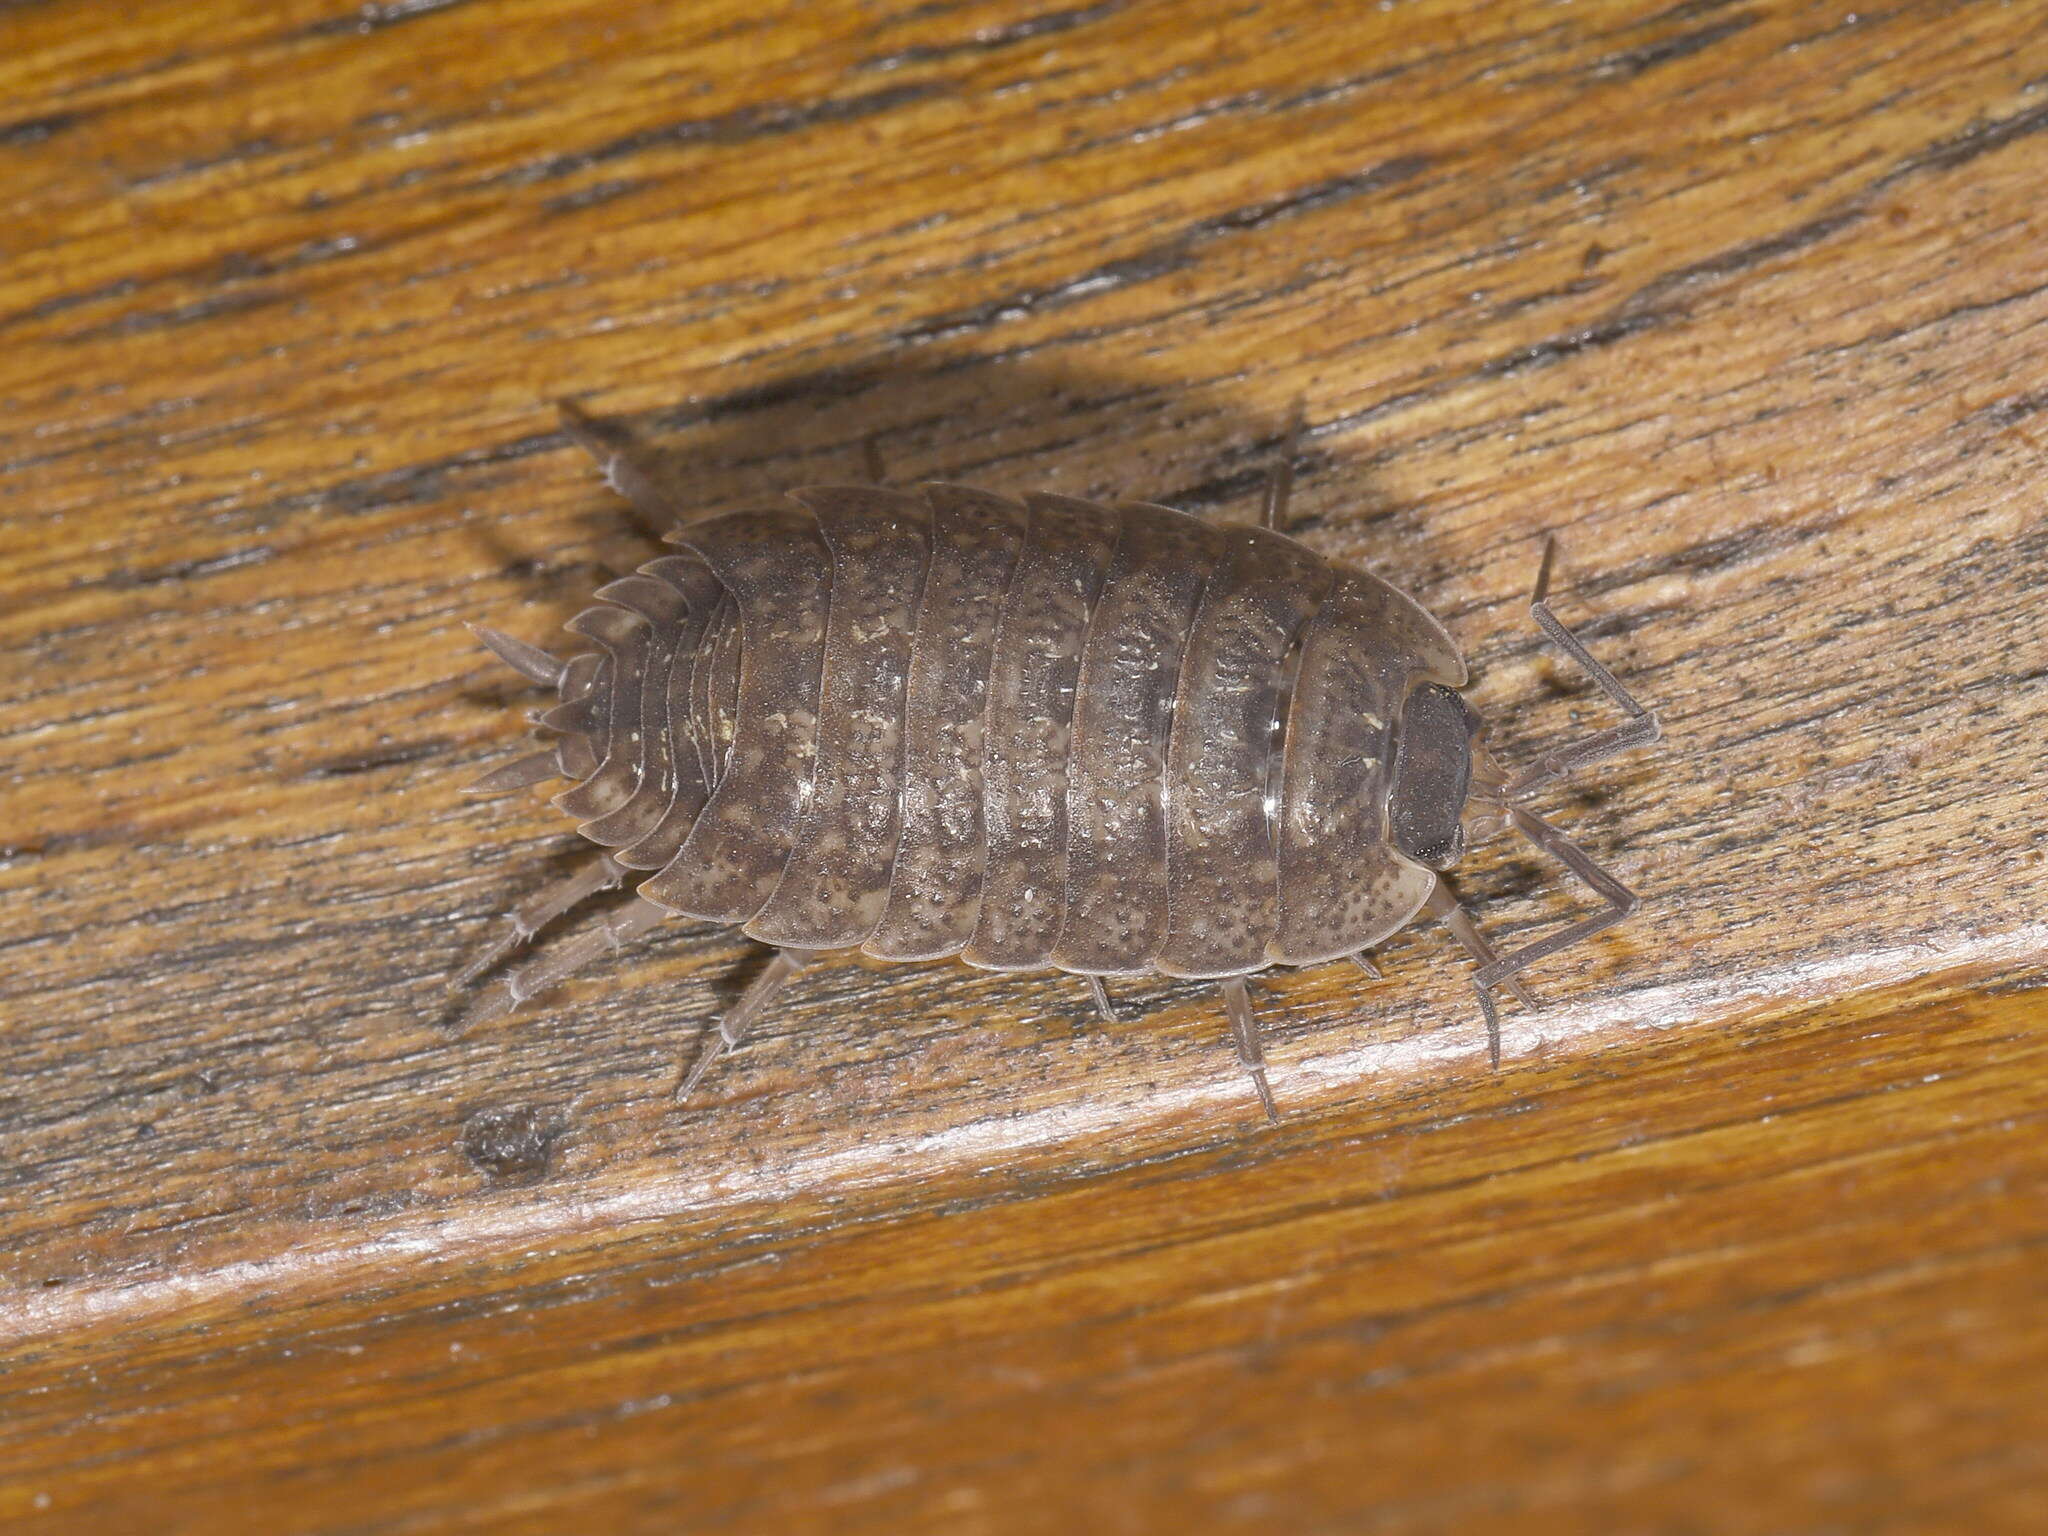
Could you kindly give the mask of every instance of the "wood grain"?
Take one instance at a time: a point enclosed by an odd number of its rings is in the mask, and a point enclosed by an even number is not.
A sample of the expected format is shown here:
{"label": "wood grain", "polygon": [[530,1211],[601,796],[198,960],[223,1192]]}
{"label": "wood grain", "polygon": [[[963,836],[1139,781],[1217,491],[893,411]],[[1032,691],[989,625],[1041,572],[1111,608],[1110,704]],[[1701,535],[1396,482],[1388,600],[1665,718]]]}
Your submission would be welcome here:
{"label": "wood grain", "polygon": [[[809,4],[83,2],[0,6],[0,1341],[0,1520],[26,1531],[770,1530],[2037,1531],[2048,1518],[2048,1005],[2042,998],[2048,529],[2036,505],[2048,348],[2040,189],[2048,172],[2048,11],[2038,4],[1400,3]],[[1541,966],[1492,1074],[1460,956],[1430,927],[1386,945],[1379,985],[1342,966],[1273,974],[1254,987],[1284,1123],[1262,1131],[1209,987],[1121,986],[1127,1025],[1099,1026],[1078,982],[836,959],[808,974],[684,1112],[669,1104],[680,1061],[750,972],[749,946],[703,929],[658,936],[505,1023],[459,1038],[443,982],[499,912],[572,863],[578,841],[541,796],[471,801],[459,787],[521,739],[527,698],[465,635],[465,618],[541,638],[650,545],[554,425],[566,397],[659,443],[680,502],[710,509],[854,474],[871,433],[896,475],[1147,499],[1246,518],[1294,397],[1310,421],[1295,498],[1305,538],[1407,586],[1458,635],[1509,761],[1609,717],[1542,649],[1523,603],[1545,533],[1563,542],[1560,611],[1666,720],[1667,741],[1544,805],[1650,900],[1625,929]],[[1459,872],[1490,934],[1512,941],[1585,905],[1532,855],[1490,843]]]}

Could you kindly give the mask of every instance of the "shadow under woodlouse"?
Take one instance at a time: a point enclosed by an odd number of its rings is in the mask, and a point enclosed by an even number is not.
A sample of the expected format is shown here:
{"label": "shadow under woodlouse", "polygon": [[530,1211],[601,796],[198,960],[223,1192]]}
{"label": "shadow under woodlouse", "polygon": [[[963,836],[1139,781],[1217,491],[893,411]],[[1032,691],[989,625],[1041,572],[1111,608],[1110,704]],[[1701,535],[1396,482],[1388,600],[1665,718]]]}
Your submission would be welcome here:
{"label": "shadow under woodlouse", "polygon": [[[1299,452],[1293,433],[1245,432],[1179,491],[1151,492],[1098,469],[1116,451],[1097,434],[1073,440],[1074,420],[1109,411],[1112,441],[1163,397],[983,365],[913,374],[837,369],[638,419],[596,419],[565,403],[564,436],[591,452],[650,536],[671,512],[692,527],[685,549],[606,590],[575,623],[603,649],[571,664],[489,631],[485,643],[563,702],[541,718],[556,744],[485,775],[487,792],[567,776],[561,801],[609,851],[510,915],[510,930],[458,978],[467,986],[587,897],[634,882],[642,888],[588,931],[501,977],[464,1016],[471,1024],[513,1007],[676,913],[742,927],[772,947],[682,1084],[681,1098],[786,982],[820,952],[853,946],[890,960],[964,955],[987,969],[1078,971],[1113,1020],[1102,977],[1151,973],[1220,979],[1239,1059],[1274,1115],[1244,977],[1269,966],[1356,958],[1428,910],[1481,966],[1474,984],[1498,1064],[1494,985],[1532,1006],[1518,972],[1629,915],[1637,899],[1522,801],[1530,790],[1657,737],[1657,725],[1545,607],[1553,551],[1547,546],[1531,609],[1546,635],[1623,715],[1622,723],[1546,753],[1516,776],[1479,745],[1485,727],[1456,694],[1467,678],[1455,645],[1424,609],[1373,576],[1336,571],[1270,532],[1226,534],[1177,514],[1034,493],[1031,460],[1065,451],[1063,470],[1097,470],[1072,491],[1199,509],[1265,482],[1264,523],[1283,518]],[[1592,888],[1605,907],[1502,958],[1485,942],[1441,877],[1463,853],[1468,808],[1493,830],[1513,828]],[[912,805],[945,790],[910,762],[950,710],[990,743],[970,765],[977,865],[961,891],[970,930],[921,910],[957,888],[903,872],[950,834],[947,817]],[[848,483],[978,479],[1015,466],[1024,506],[963,490],[907,494]],[[968,470],[930,465],[932,440],[979,407],[999,425],[977,436]],[[1167,898],[1173,848],[1187,867],[1216,865],[1207,913]],[[1222,728],[1232,785],[1180,778],[1208,747],[1183,716]],[[1046,787],[1056,830],[1008,834],[997,804],[1007,776],[1011,820]],[[802,485],[847,487],[806,493],[800,510],[720,516],[734,505],[789,507],[781,494]],[[811,721],[818,736],[790,746],[752,719]],[[845,638],[844,623],[893,653],[878,665]],[[1271,721],[1264,741],[1230,723],[1247,708]],[[1005,857],[1054,861],[1014,876],[1004,896]],[[1345,832],[1319,850],[1303,819]],[[1171,804],[1217,795],[1203,820]],[[886,812],[862,821],[854,783]],[[761,741],[781,778],[761,780]],[[1206,830],[1236,814],[1235,840]],[[972,585],[1002,572],[992,598]]]}

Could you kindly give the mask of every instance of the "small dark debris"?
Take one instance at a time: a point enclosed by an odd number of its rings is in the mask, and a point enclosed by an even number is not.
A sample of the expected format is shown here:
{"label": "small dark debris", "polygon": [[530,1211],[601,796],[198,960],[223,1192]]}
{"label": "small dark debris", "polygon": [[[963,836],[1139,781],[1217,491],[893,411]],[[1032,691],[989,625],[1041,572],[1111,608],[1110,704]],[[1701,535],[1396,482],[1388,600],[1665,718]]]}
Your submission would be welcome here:
{"label": "small dark debris", "polygon": [[509,1105],[482,1109],[472,1114],[464,1124],[458,1146],[469,1162],[495,1183],[533,1183],[547,1174],[554,1146],[564,1130],[558,1119],[531,1106]]}

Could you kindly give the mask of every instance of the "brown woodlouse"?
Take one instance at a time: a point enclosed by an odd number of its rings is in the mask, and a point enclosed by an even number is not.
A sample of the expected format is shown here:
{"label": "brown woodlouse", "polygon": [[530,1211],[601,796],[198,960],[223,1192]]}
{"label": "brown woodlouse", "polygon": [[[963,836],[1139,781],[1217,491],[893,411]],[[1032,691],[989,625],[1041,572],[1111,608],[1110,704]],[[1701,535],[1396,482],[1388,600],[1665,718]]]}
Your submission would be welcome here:
{"label": "brown woodlouse", "polygon": [[[887,489],[871,451],[872,484],[797,489],[790,506],[709,516],[666,536],[682,549],[604,587],[567,628],[597,646],[565,660],[486,628],[476,633],[500,658],[561,697],[539,720],[554,744],[491,772],[471,788],[490,793],[564,776],[573,784],[554,798],[604,854],[512,913],[505,933],[454,980],[463,988],[584,897],[638,877],[637,896],[592,931],[542,952],[474,1000],[465,1025],[509,1009],[671,915],[735,924],[776,952],[714,1033],[676,1092],[682,1099],[791,977],[819,952],[852,947],[891,961],[955,956],[986,970],[1063,970],[1085,976],[1109,1018],[1102,977],[1150,973],[1220,979],[1237,1051],[1269,1117],[1275,1114],[1244,978],[1258,970],[1351,958],[1377,976],[1366,952],[1427,909],[1480,964],[1473,981],[1498,1066],[1497,985],[1532,1007],[1517,973],[1632,914],[1639,899],[1524,803],[1532,792],[1582,767],[1658,739],[1660,727],[1546,606],[1553,550],[1547,543],[1530,609],[1543,630],[1626,716],[1509,777],[1483,745],[1485,727],[1458,692],[1468,673],[1453,640],[1422,606],[1376,576],[1340,570],[1282,531],[1298,415],[1256,526],[1212,524],[1161,506],[1029,494],[1020,502],[956,484]],[[1505,955],[1496,955],[1441,878],[1464,849],[1470,826],[1511,826],[1592,887],[1605,908]],[[650,520],[675,521],[648,465],[622,436],[565,405],[565,427]]]}

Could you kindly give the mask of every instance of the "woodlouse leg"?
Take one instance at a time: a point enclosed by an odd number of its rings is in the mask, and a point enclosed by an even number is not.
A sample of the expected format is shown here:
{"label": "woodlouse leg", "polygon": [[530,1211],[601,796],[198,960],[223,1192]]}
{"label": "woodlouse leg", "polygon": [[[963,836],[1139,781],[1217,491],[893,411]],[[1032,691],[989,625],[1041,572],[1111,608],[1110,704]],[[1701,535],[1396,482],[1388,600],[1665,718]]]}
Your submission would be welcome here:
{"label": "woodlouse leg", "polygon": [[1503,957],[1490,959],[1478,972],[1473,982],[1484,1000],[1490,987],[1502,984],[1515,988],[1515,974],[1538,960],[1562,951],[1630,917],[1639,907],[1641,898],[1604,870],[1554,826],[1521,807],[1509,807],[1508,814],[1516,829],[1592,888],[1608,905],[1607,910],[1570,924]]}
{"label": "woodlouse leg", "polygon": [[1228,1011],[1238,1058],[1254,1084],[1269,1123],[1278,1124],[1278,1115],[1267,1080],[1262,1048],[1251,1008],[1247,986],[1242,975],[1222,979],[1222,990]]}
{"label": "woodlouse leg", "polygon": [[1270,472],[1263,500],[1261,525],[1269,529],[1284,531],[1300,437],[1305,422],[1303,401],[1298,397],[1292,404],[1283,435],[1279,458]]}
{"label": "woodlouse leg", "polygon": [[648,531],[657,538],[676,524],[676,511],[672,501],[661,492],[659,476],[645,451],[620,427],[595,419],[570,400],[556,401],[563,431],[598,463],[607,483],[637,509],[648,524]]}
{"label": "woodlouse leg", "polygon": [[878,486],[885,484],[887,477],[885,463],[879,447],[878,434],[869,432],[862,440],[863,465],[869,481]]}
{"label": "woodlouse leg", "polygon": [[507,1011],[569,977],[594,960],[652,929],[670,914],[666,908],[638,897],[606,916],[596,928],[549,947],[525,965],[492,984],[463,1015],[458,1027],[465,1030]]}
{"label": "woodlouse leg", "polygon": [[[1487,1026],[1490,1063],[1497,1069],[1500,1063],[1500,1035],[1498,1013],[1491,991],[1492,980],[1486,980],[1487,968],[1499,963],[1499,956],[1459,903],[1446,882],[1439,877],[1426,901],[1427,910],[1444,922],[1461,945],[1482,967],[1474,985]],[[1533,1011],[1539,1006],[1518,981],[1510,975],[1494,980],[1503,980],[1511,992],[1523,1006]]]}
{"label": "woodlouse leg", "polygon": [[1591,655],[1583,643],[1555,617],[1546,602],[1557,543],[1554,536],[1547,539],[1531,604],[1531,613],[1548,638],[1590,676],[1603,693],[1630,717],[1626,721],[1587,738],[1541,754],[1532,766],[1510,783],[1501,794],[1503,799],[1520,799],[1541,786],[1591,764],[1661,739],[1661,726],[1655,715],[1634,699],[1606,667]]}
{"label": "woodlouse leg", "polygon": [[1356,965],[1374,980],[1384,980],[1383,974],[1366,950],[1361,950],[1349,956]]}
{"label": "woodlouse leg", "polygon": [[787,983],[815,958],[817,951],[778,947],[774,956],[749,985],[735,1006],[720,1017],[713,1035],[683,1079],[674,1096],[676,1103],[683,1102],[696,1087],[715,1060],[726,1050],[737,1046],[752,1023]]}
{"label": "woodlouse leg", "polygon": [[518,948],[548,923],[595,893],[615,888],[626,879],[628,871],[607,851],[580,869],[542,889],[505,916],[506,929],[449,981],[451,990],[462,990]]}
{"label": "woodlouse leg", "polygon": [[1104,1021],[1113,1023],[1120,1022],[1119,1016],[1114,1009],[1111,1003],[1101,976],[1090,973],[1087,978],[1095,1006],[1100,1016]]}

